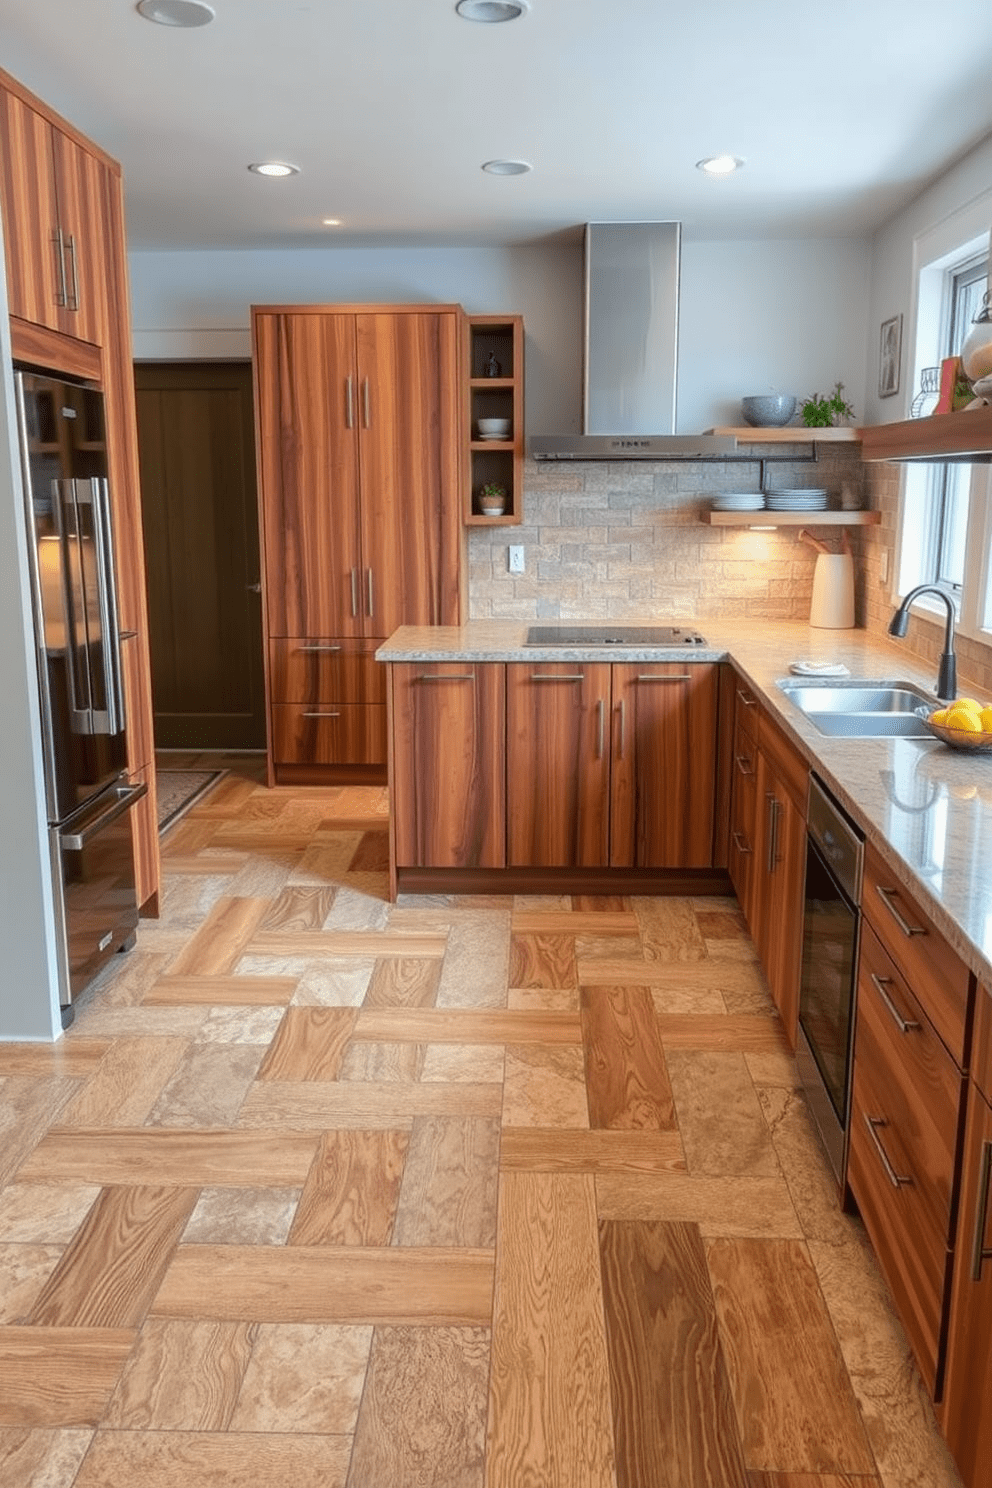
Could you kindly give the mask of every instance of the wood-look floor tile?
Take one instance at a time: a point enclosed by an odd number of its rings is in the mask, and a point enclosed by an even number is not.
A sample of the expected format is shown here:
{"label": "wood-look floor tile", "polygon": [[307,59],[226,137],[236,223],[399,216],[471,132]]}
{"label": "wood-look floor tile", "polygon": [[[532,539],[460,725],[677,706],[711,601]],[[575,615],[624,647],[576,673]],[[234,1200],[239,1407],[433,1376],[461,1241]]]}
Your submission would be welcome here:
{"label": "wood-look floor tile", "polygon": [[747,1466],[756,1470],[873,1475],[875,1464],[815,1272],[802,1243],[722,1238],[707,1241],[706,1252]]}
{"label": "wood-look floor tile", "polygon": [[157,1183],[177,1185],[250,1187],[260,1185],[303,1184],[317,1148],[318,1137],[289,1132],[143,1129],[135,1130],[53,1130],[37,1148],[19,1176],[25,1182],[51,1183],[60,1180],[104,1186]]}
{"label": "wood-look floor tile", "polygon": [[593,1180],[587,1176],[510,1173],[501,1176],[496,1298],[493,1326],[487,1449],[487,1488],[518,1488],[526,1482],[546,1488],[615,1488],[614,1459],[606,1351],[602,1325],[602,1302]]}
{"label": "wood-look floor tile", "polygon": [[567,988],[509,988],[507,992],[507,1005],[510,1009],[520,1011],[532,1011],[540,1009],[562,1011],[578,1011],[580,998],[578,985]]}
{"label": "wood-look floor tile", "polygon": [[33,1306],[29,1321],[38,1326],[70,1326],[80,1328],[133,1328],[140,1325],[195,1204],[198,1189],[130,1186],[104,1189]]}
{"label": "wood-look floor tile", "polygon": [[628,937],[637,937],[639,933],[639,920],[632,911],[599,912],[570,911],[548,911],[515,909],[512,919],[513,934],[580,936],[584,935]]}
{"label": "wood-look floor tile", "polygon": [[600,1173],[656,1173],[660,1171],[686,1172],[681,1139],[677,1131],[636,1130],[628,1131],[549,1129],[504,1126],[501,1137],[500,1162],[502,1170],[526,1171]]}
{"label": "wood-look floor tile", "polygon": [[388,831],[369,831],[363,835],[349,865],[350,872],[376,872],[389,873],[389,846]]}
{"label": "wood-look floor tile", "polygon": [[502,1082],[504,1073],[504,1050],[498,1045],[449,1044],[430,1044],[425,1047],[424,1061],[419,1079],[426,1082],[454,1082],[485,1083]]}
{"label": "wood-look floor tile", "polygon": [[218,822],[204,818],[192,819],[188,817],[176,824],[163,840],[161,850],[164,870],[168,871],[168,863],[173,857],[182,858],[188,855],[193,856],[208,847],[218,829]]}
{"label": "wood-look floor tile", "polygon": [[218,1187],[203,1189],[182,1236],[182,1243],[199,1244],[278,1245],[286,1242],[300,1196],[302,1188],[244,1188]]}
{"label": "wood-look floor tile", "polygon": [[92,1430],[87,1428],[57,1430],[53,1429],[0,1428],[0,1488],[58,1488],[73,1483],[80,1464],[92,1440]]}
{"label": "wood-look floor tile", "polygon": [[46,1077],[11,1076],[0,1078],[0,1185],[5,1184],[15,1174],[80,1087],[78,1079],[55,1076]]}
{"label": "wood-look floor tile", "polygon": [[589,1121],[582,1048],[577,1046],[507,1045],[505,1058],[502,1112],[503,1126],[522,1126],[588,1128]]}
{"label": "wood-look floor tile", "polygon": [[414,1122],[405,1163],[392,1243],[399,1246],[491,1248],[495,1244],[497,1187],[500,1133],[499,1120],[450,1117],[418,1117]]}
{"label": "wood-look floor tile", "polygon": [[234,1125],[237,1114],[265,1054],[265,1046],[244,1044],[197,1044],[192,1045],[179,1063],[175,1073],[164,1087],[148,1118],[148,1125],[192,1128],[229,1127]]}
{"label": "wood-look floor tile", "polygon": [[656,1483],[689,1484],[707,1488],[747,1488],[744,1460],[720,1338],[703,1243],[697,1228],[691,1224],[602,1222],[600,1229],[603,1294],[617,1464],[617,1488],[637,1488]]}
{"label": "wood-look floor tile", "polygon": [[443,957],[446,949],[446,937],[434,934],[393,934],[371,930],[329,929],[318,932],[267,932],[256,934],[251,942],[251,953],[258,955],[277,955],[289,953],[298,957],[347,956],[364,956]]}
{"label": "wood-look floor tile", "polygon": [[126,1127],[140,1125],[149,1114],[164,1087],[175,1071],[188,1046],[184,1038],[119,1038],[75,1099],[60,1116],[60,1125],[74,1127]]}
{"label": "wood-look floor tile", "polygon": [[493,1251],[408,1248],[182,1246],[176,1253],[153,1304],[152,1313],[157,1316],[272,1322],[400,1324],[489,1326],[492,1311]]}
{"label": "wood-look floor tile", "polygon": [[172,874],[231,878],[236,875],[245,865],[248,855],[228,850],[220,850],[211,854],[208,848],[196,853],[170,853],[166,856],[163,849],[162,865],[163,875],[168,877]]}
{"label": "wood-look floor tile", "polygon": [[484,1329],[418,1328],[379,1328],[375,1330],[367,1378],[355,1435],[349,1481],[350,1488],[399,1488],[403,1485],[442,1484],[456,1488],[483,1488],[490,1333]]}
{"label": "wood-look floor tile", "polygon": [[351,1448],[351,1437],[253,1433],[198,1433],[103,1431],[96,1433],[73,1488],[118,1488],[127,1483],[146,1488],[214,1488],[269,1488],[278,1483],[298,1488],[344,1488]]}
{"label": "wood-look floor tile", "polygon": [[657,1026],[665,1049],[678,1049],[789,1054],[789,1046],[780,1020],[743,1014],[720,1016],[698,1015],[658,1015]]}
{"label": "wood-look floor tile", "polygon": [[25,1076],[57,1076],[85,1078],[95,1073],[104,1056],[111,1047],[111,1041],[106,1039],[78,1037],[64,1038],[54,1044],[15,1043],[0,1044],[0,1078],[16,1075]]}
{"label": "wood-look floor tile", "polygon": [[64,1245],[69,1242],[99,1194],[99,1185],[67,1181],[63,1183],[42,1183],[20,1182],[8,1185],[0,1195],[0,1242]]}
{"label": "wood-look floor tile", "polygon": [[19,1243],[0,1243],[0,1325],[25,1323],[39,1295],[61,1258],[64,1246],[31,1244]]}
{"label": "wood-look floor tile", "polygon": [[[194,1038],[209,1014],[206,1006],[185,1006],[151,1007],[140,1005],[119,1007],[102,1003],[98,998],[76,1018],[83,1018],[87,1032],[94,1031],[117,1038],[130,1037]],[[139,995],[143,997],[150,988],[150,983]]]}
{"label": "wood-look floor tile", "polygon": [[295,886],[284,889],[272,903],[259,928],[263,932],[305,932],[320,931],[333,905],[336,889],[332,887]]}
{"label": "wood-look floor tile", "polygon": [[287,882],[287,887],[300,886],[323,887],[336,886],[342,882],[360,839],[360,833],[343,833],[328,837],[314,837],[302,853]]}
{"label": "wood-look floor tile", "polygon": [[271,1082],[254,1084],[243,1104],[238,1119],[238,1127],[307,1132],[317,1132],[328,1128],[409,1129],[413,1116],[424,1115],[498,1116],[502,1108],[503,1090],[499,1084],[396,1082],[371,1083],[351,1082]]}
{"label": "wood-look floor tile", "polygon": [[280,894],[298,865],[302,854],[298,845],[287,845],[283,837],[272,837],[270,848],[249,853],[245,865],[227,885],[227,892],[233,896],[263,898],[270,901]]}
{"label": "wood-look floor tile", "polygon": [[779,1163],[764,1114],[742,1054],[669,1048],[666,1055],[681,1135],[690,1173],[713,1176],[780,1176]]}
{"label": "wood-look floor tile", "polygon": [[631,901],[639,923],[644,956],[648,960],[667,962],[682,962],[703,960],[706,956],[706,948],[693,911],[685,899],[673,897],[651,898],[637,897]]}
{"label": "wood-look floor tile", "polygon": [[261,1324],[257,1333],[229,1427],[233,1431],[316,1433],[330,1435],[349,1435],[354,1431],[372,1342],[372,1326],[284,1324]]}
{"label": "wood-look floor tile", "polygon": [[305,1246],[338,1245],[357,1247],[387,1246],[390,1242],[409,1139],[407,1133],[395,1130],[369,1131],[336,1130],[324,1133],[308,1174],[288,1239],[288,1244]]}
{"label": "wood-look floor tile", "polygon": [[792,1473],[784,1473],[757,1471],[749,1471],[747,1475],[748,1488],[880,1488],[879,1479],[874,1476]]}
{"label": "wood-look floor tile", "polygon": [[429,1007],[435,1005],[441,972],[441,964],[436,958],[422,959],[389,956],[378,960],[364,999],[364,1008],[411,1007]]}
{"label": "wood-look floor tile", "polygon": [[353,1036],[360,1039],[406,1040],[426,1043],[578,1045],[581,1041],[582,1033],[580,1019],[574,1014],[557,1012],[435,1008],[415,1009],[374,1009],[362,1008],[357,1015]]}
{"label": "wood-look floor tile", "polygon": [[571,900],[571,907],[573,911],[589,913],[627,913],[632,912],[632,906],[630,898],[626,896],[610,895],[572,895]]}
{"label": "wood-look floor tile", "polygon": [[286,1011],[277,1033],[258,1071],[258,1081],[332,1081],[337,1078],[345,1048],[354,1032],[356,1015],[351,1009],[328,1007],[291,1007]]}
{"label": "wood-look floor tile", "polygon": [[509,980],[510,987],[568,987],[576,985],[577,977],[573,936],[560,934],[550,935],[515,934],[511,937]]}
{"label": "wood-look floor tile", "polygon": [[95,1426],[103,1413],[108,1398],[129,1355],[136,1336],[133,1330],[106,1328],[43,1326],[0,1327],[0,1426],[47,1427]]}
{"label": "wood-look floor tile", "polygon": [[596,986],[581,988],[582,1026],[590,1126],[617,1129],[672,1129],[675,1124],[673,1099],[657,1019],[649,988]]}
{"label": "wood-look floor tile", "polygon": [[750,935],[743,914],[739,908],[702,909],[696,906],[691,906],[700,931],[705,940],[728,939],[750,941]]}
{"label": "wood-look floor tile", "polygon": [[704,1236],[743,1236],[800,1239],[803,1233],[788,1189],[782,1178],[709,1178],[669,1173],[647,1174],[636,1172],[620,1175],[605,1172],[596,1177],[598,1210],[603,1219],[634,1220],[656,1219],[697,1223]]}
{"label": "wood-look floor tile", "polygon": [[375,1082],[398,1081],[416,1081],[420,1078],[425,1055],[425,1047],[418,1043],[353,1040],[348,1045],[343,1055],[337,1077],[340,1081],[371,1081]]}
{"label": "wood-look floor tile", "polygon": [[182,953],[171,964],[170,973],[174,975],[226,975],[232,972],[269,908],[269,899],[222,896]]}
{"label": "wood-look floor tile", "polygon": [[172,1006],[192,1004],[247,1006],[285,1006],[290,1002],[299,981],[294,977],[258,977],[245,975],[205,977],[165,975],[153,985],[143,1000],[144,1006]]}
{"label": "wood-look floor tile", "polygon": [[300,973],[297,987],[292,999],[293,1006],[345,1006],[356,1007],[362,1004],[374,972],[375,962],[372,957],[328,957],[319,961],[299,962]]}
{"label": "wood-look floor tile", "polygon": [[134,1350],[125,1367],[102,1420],[103,1427],[129,1431],[222,1431],[228,1427],[251,1354],[256,1329],[246,1323],[152,1320],[145,1322]]}

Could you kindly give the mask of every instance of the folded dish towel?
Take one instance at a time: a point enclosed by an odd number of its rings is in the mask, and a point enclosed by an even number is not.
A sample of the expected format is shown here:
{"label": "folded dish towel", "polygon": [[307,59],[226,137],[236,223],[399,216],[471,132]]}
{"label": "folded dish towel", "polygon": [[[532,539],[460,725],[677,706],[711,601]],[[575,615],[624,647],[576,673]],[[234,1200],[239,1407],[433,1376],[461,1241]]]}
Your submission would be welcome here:
{"label": "folded dish towel", "polygon": [[844,663],[828,662],[819,662],[811,660],[798,660],[790,664],[790,671],[795,674],[808,676],[827,677],[843,677],[851,675],[849,669]]}

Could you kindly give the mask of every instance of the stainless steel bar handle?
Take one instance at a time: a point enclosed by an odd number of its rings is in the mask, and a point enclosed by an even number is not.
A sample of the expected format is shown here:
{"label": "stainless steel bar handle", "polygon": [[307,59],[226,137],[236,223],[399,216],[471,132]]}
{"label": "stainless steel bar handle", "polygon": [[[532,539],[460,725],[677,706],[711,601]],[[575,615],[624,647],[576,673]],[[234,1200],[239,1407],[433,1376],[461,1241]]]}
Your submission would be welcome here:
{"label": "stainless steel bar handle", "polygon": [[905,1019],[888,993],[887,989],[892,983],[892,979],[880,977],[870,972],[870,979],[899,1030],[903,1034],[919,1030],[921,1026],[918,1021]]}
{"label": "stainless steel bar handle", "polygon": [[326,718],[339,718],[341,715],[339,711],[304,711],[301,716],[305,718],[315,719]]}
{"label": "stainless steel bar handle", "polygon": [[642,682],[653,683],[670,683],[687,682],[691,680],[691,674],[670,674],[666,675],[644,674],[638,674],[635,680],[640,683]]}
{"label": "stainless steel bar handle", "polygon": [[474,673],[464,674],[455,674],[445,673],[443,674],[418,674],[416,680],[422,682],[472,682],[476,681]]}
{"label": "stainless steel bar handle", "polygon": [[63,851],[80,851],[100,832],[115,819],[130,809],[139,799],[147,794],[148,786],[143,783],[133,786],[121,787],[114,791],[115,803],[95,819],[86,825],[81,832],[60,835],[60,843]]}
{"label": "stainless steel bar handle", "polygon": [[877,1130],[885,1127],[889,1124],[886,1118],[874,1118],[866,1114],[864,1118],[867,1129],[890,1183],[896,1188],[913,1184],[912,1176],[898,1174],[894,1168],[883,1146]]}
{"label": "stainless steel bar handle", "polygon": [[577,674],[531,674],[531,680],[537,682],[580,682],[584,680],[584,673]]}
{"label": "stainless steel bar handle", "polygon": [[928,933],[925,927],[911,925],[900,912],[892,901],[898,893],[898,889],[876,885],[877,893],[904,934],[908,937],[919,935],[924,935]]}
{"label": "stainless steel bar handle", "polygon": [[358,613],[357,572],[357,568],[353,567],[350,571],[351,599],[351,613],[352,617],[357,617]]}
{"label": "stainless steel bar handle", "polygon": [[370,567],[367,571],[367,613],[369,618],[374,618],[374,588],[373,569]]}
{"label": "stainless steel bar handle", "polygon": [[116,577],[108,483],[104,477],[90,481],[99,586],[101,622],[103,633],[101,651],[107,699],[108,733],[115,735],[123,731],[125,724],[124,702],[116,587]]}
{"label": "stainless steel bar handle", "polygon": [[597,702],[596,706],[597,712],[597,740],[596,759],[603,759],[605,744],[605,702],[601,697]]}
{"label": "stainless steel bar handle", "polygon": [[55,253],[57,277],[57,283],[55,295],[55,304],[62,309],[67,306],[67,283],[65,270],[63,234],[60,228],[54,228],[51,236]]}
{"label": "stainless steel bar handle", "polygon": [[367,377],[363,379],[362,388],[363,416],[363,427],[367,429],[371,427],[370,394],[369,380]]}
{"label": "stainless steel bar handle", "polygon": [[618,706],[620,725],[618,754],[618,758],[623,758],[625,753],[626,729],[626,704],[625,699],[621,699]]}
{"label": "stainless steel bar handle", "polygon": [[752,848],[745,840],[740,832],[736,830],[732,832],[732,839],[739,852],[745,855],[752,854]]}
{"label": "stainless steel bar handle", "polygon": [[342,648],[340,644],[330,644],[315,643],[311,644],[300,644],[297,649],[301,652],[312,653],[327,653],[340,652]]}
{"label": "stainless steel bar handle", "polygon": [[354,426],[353,378],[350,374],[346,380],[346,403],[345,407],[346,415],[346,427],[351,430]]}
{"label": "stainless steel bar handle", "polygon": [[992,1142],[987,1141],[983,1143],[980,1165],[979,1187],[972,1261],[972,1279],[976,1282],[980,1281],[984,1261],[992,1258],[992,1250],[985,1246],[984,1241],[987,1222],[990,1187],[992,1179]]}
{"label": "stainless steel bar handle", "polygon": [[90,675],[86,663],[86,612],[83,562],[74,482],[69,479],[53,481],[53,504],[65,568],[65,587],[62,593],[70,700],[73,717],[73,731],[88,734],[93,730],[93,704]]}
{"label": "stainless steel bar handle", "polygon": [[79,311],[79,293],[75,236],[68,234],[66,240],[69,253],[71,272],[71,290],[67,297],[67,308],[75,311]]}

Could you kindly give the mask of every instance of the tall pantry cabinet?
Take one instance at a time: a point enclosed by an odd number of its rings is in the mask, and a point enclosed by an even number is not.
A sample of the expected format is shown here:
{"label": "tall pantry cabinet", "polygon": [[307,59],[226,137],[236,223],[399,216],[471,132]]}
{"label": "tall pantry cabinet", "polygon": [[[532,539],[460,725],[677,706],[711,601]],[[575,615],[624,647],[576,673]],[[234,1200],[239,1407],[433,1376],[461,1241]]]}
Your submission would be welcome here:
{"label": "tall pantry cabinet", "polygon": [[464,615],[464,539],[460,510],[463,456],[460,445],[462,311],[455,305],[426,306],[255,306],[252,313],[265,621],[268,664],[270,781],[279,783],[385,779],[387,747],[385,675],[373,658],[377,645],[401,625],[458,625]]}

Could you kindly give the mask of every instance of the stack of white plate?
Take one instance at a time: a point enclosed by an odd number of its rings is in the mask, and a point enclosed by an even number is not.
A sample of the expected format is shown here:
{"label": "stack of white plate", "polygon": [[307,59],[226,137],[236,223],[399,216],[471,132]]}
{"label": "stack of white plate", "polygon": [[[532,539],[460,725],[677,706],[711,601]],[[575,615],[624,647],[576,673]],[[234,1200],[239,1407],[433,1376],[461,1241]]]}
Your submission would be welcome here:
{"label": "stack of white plate", "polygon": [[824,510],[828,504],[828,492],[824,489],[805,488],[807,489],[780,489],[773,492],[766,492],[764,499],[768,510],[781,512],[790,511],[802,512]]}
{"label": "stack of white plate", "polygon": [[765,499],[761,493],[730,493],[714,496],[712,500],[712,509],[718,511],[752,511],[764,509]]}

